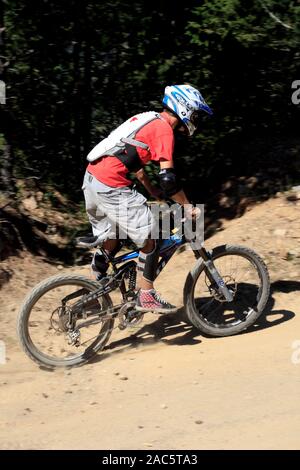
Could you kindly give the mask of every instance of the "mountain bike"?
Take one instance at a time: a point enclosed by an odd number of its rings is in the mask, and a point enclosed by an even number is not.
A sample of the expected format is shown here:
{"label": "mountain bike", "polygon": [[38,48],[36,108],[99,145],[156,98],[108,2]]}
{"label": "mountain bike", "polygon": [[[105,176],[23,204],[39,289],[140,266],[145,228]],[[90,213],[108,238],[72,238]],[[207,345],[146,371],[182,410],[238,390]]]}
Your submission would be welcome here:
{"label": "mountain bike", "polygon": [[[91,249],[97,247],[110,264],[110,273],[100,281],[95,281],[81,275],[71,274],[53,276],[39,283],[26,297],[20,311],[18,321],[18,335],[22,346],[27,355],[39,365],[48,368],[77,366],[85,364],[100,351],[104,349],[113,331],[121,331],[138,326],[145,314],[135,310],[137,267],[138,249],[128,251],[112,258],[102,249],[100,240],[96,237],[81,237],[78,241],[81,246]],[[262,313],[268,300],[270,289],[270,282],[267,268],[262,258],[251,249],[237,245],[226,245],[218,246],[209,251],[202,245],[192,251],[195,257],[195,264],[186,277],[183,292],[183,303],[187,322],[206,335],[214,337],[223,337],[237,334],[253,325]],[[174,227],[168,239],[161,240],[159,261],[157,275],[162,271],[168,262],[177,251],[188,245],[192,246],[192,240],[178,232],[178,227]],[[120,299],[116,300],[118,292]]]}

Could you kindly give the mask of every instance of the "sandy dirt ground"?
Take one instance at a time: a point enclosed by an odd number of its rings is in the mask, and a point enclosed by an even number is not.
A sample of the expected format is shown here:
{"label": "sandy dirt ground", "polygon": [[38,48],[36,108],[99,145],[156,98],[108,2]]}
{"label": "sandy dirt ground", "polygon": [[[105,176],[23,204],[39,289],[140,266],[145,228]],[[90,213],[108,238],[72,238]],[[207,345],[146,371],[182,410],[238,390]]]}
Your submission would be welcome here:
{"label": "sandy dirt ground", "polygon": [[[41,369],[20,350],[16,333],[16,317],[25,294],[40,280],[54,274],[66,272],[88,273],[88,267],[58,268],[27,254],[20,258],[11,258],[1,264],[13,272],[13,278],[0,289],[0,340],[6,344],[7,363],[0,366],[0,449],[300,449],[300,352],[296,348],[300,341],[300,230],[299,205],[287,202],[283,196],[263,203],[250,210],[241,218],[224,222],[223,228],[207,241],[207,246],[212,247],[226,242],[248,245],[260,253],[268,264],[272,281],[271,301],[265,317],[249,331],[237,336],[213,339],[204,337],[196,330],[182,321],[180,314],[164,316],[147,315],[137,330],[126,330],[123,336],[113,334],[107,348],[89,364],[80,368],[50,372]],[[191,252],[187,251],[174,257],[157,282],[157,289],[172,303],[182,305],[182,290],[186,276],[194,261]]]}

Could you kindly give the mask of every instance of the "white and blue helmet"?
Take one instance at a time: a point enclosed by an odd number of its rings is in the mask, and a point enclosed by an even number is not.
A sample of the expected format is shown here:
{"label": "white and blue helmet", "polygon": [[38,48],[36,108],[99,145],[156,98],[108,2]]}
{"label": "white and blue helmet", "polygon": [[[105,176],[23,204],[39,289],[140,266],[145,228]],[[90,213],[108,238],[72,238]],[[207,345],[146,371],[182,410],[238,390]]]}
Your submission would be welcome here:
{"label": "white and blue helmet", "polygon": [[199,119],[199,112],[204,111],[209,114],[213,114],[212,109],[208,106],[200,92],[191,85],[186,84],[184,85],[174,85],[165,87],[165,92],[163,100],[163,105],[177,116],[184,125],[190,136],[193,135],[197,127]]}

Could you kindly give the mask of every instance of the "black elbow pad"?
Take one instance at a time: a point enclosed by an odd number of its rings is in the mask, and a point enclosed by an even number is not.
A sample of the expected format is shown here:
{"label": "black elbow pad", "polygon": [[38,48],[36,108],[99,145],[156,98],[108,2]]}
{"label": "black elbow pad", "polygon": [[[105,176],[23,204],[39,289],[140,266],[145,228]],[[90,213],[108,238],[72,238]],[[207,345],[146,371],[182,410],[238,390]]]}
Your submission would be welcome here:
{"label": "black elbow pad", "polygon": [[162,169],[159,173],[159,179],[161,188],[164,192],[167,197],[170,197],[177,193],[177,192],[181,190],[181,187],[177,180],[175,171],[171,168],[166,168],[168,169]]}

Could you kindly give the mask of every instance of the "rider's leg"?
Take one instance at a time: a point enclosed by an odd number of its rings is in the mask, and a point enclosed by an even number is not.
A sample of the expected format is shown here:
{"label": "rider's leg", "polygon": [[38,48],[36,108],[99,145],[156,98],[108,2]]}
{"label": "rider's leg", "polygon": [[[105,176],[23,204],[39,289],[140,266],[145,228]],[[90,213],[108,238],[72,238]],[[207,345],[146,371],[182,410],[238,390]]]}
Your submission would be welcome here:
{"label": "rider's leg", "polygon": [[115,255],[119,248],[119,240],[115,239],[108,239],[103,243],[103,247],[107,253],[112,255],[113,256]]}
{"label": "rider's leg", "polygon": [[139,252],[138,267],[138,272],[140,273],[139,282],[139,287],[144,290],[148,290],[153,289],[153,282],[156,276],[155,275],[157,267],[159,255],[159,250],[157,246],[157,242],[149,239],[144,246]]}
{"label": "rider's leg", "polygon": [[[118,241],[113,227],[111,221],[107,215],[108,211],[107,212],[103,210],[101,202],[103,187],[99,187],[99,182],[90,174],[86,171],[82,188],[84,193],[87,215],[92,226],[93,234],[99,237],[100,235],[104,239],[103,248],[105,251],[113,256],[117,250],[118,246]],[[96,280],[100,280],[107,275],[108,264],[104,256],[100,250],[95,252],[91,264],[91,271]]]}
{"label": "rider's leg", "polygon": [[[106,277],[107,270],[109,266],[109,264],[101,251],[96,251],[94,254],[91,265],[92,272],[96,280],[100,280],[104,277]],[[119,240],[115,239],[107,239],[103,244],[103,250],[109,255],[113,257],[118,252],[120,248],[120,244]]]}
{"label": "rider's leg", "polygon": [[[107,192],[100,191],[95,187],[90,195],[88,191],[90,187],[89,181],[90,177],[87,173],[84,184],[86,203],[90,221],[93,226],[94,235],[100,233],[104,235],[103,240],[106,234],[114,233],[114,228],[111,223],[122,230],[120,231],[133,241],[138,247],[142,247],[141,252],[140,262],[144,275],[141,280],[141,288],[137,300],[137,307],[146,311],[174,311],[175,307],[160,299],[158,295],[153,288],[153,282],[156,276],[157,263],[159,254],[157,245],[152,241],[145,243],[153,229],[154,221],[150,209],[146,203],[146,198],[134,189],[128,187],[111,189]],[[105,221],[106,225],[103,227],[103,218],[98,209],[101,208],[101,214],[106,215]]]}
{"label": "rider's leg", "polygon": [[155,290],[153,283],[156,277],[156,274],[159,256],[159,245],[158,241],[148,240],[140,251],[138,262],[138,271],[140,274],[139,283],[140,289],[138,295],[136,307],[138,311],[155,311],[161,313],[177,311],[176,307],[161,299]]}

